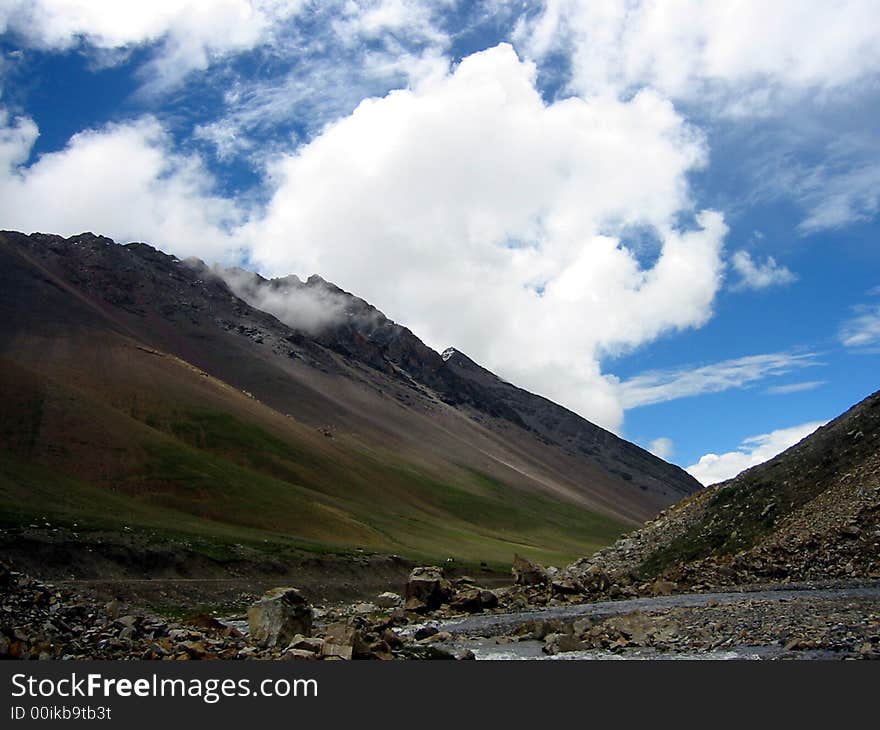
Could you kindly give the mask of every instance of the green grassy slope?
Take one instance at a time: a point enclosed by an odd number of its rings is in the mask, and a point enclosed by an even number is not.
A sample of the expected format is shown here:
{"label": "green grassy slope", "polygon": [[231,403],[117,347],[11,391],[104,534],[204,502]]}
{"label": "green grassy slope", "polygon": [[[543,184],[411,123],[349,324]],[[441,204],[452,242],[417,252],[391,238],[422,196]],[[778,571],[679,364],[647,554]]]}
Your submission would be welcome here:
{"label": "green grassy slope", "polygon": [[442,470],[409,461],[403,454],[369,448],[345,437],[327,438],[170,358],[157,358],[137,353],[113,370],[114,357],[104,358],[111,371],[92,378],[86,372],[41,374],[32,367],[0,359],[0,398],[5,405],[0,422],[0,520],[6,525],[26,524],[46,517],[51,523],[86,529],[136,529],[192,537],[211,542],[221,554],[223,545],[238,542],[267,545],[294,544],[316,550],[345,550],[355,548],[396,553],[416,559],[445,559],[506,565],[515,551],[545,562],[561,564],[613,540],[625,526],[581,507],[506,485],[481,473],[451,464]]}

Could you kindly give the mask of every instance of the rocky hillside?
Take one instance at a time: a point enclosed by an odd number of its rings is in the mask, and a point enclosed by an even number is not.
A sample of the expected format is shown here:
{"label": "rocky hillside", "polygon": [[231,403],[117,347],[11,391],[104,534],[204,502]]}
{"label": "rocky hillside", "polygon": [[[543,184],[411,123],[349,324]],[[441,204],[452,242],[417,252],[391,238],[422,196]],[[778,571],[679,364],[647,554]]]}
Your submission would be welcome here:
{"label": "rocky hillside", "polygon": [[568,568],[571,576],[585,576],[600,569],[621,584],[660,578],[688,587],[773,581],[869,578],[880,578],[880,391],[770,461],[683,500],[638,531],[624,536],[614,545]]}
{"label": "rocky hillside", "polygon": [[[555,565],[606,544],[622,532],[699,487],[692,477],[553,404],[504,383],[484,369],[476,379],[461,355],[443,357],[374,308],[317,277],[269,282],[240,274],[233,285],[200,262],[179,260],[144,244],[120,245],[92,233],[69,238],[4,232],[0,237],[0,500],[1,525],[144,529],[148,535],[223,542],[215,549],[225,556],[238,544],[289,543],[317,550],[362,548],[413,557],[507,564],[515,551]],[[259,296],[260,309],[248,288],[272,288],[275,298]]]}
{"label": "rocky hillside", "polygon": [[696,491],[701,486],[683,470],[591,423],[554,402],[508,383],[454,348],[448,348],[441,355],[428,347],[408,329],[396,323],[365,301],[316,276],[303,282],[294,276],[268,280],[250,272],[233,270],[225,276],[238,295],[253,305],[270,312],[290,326],[302,330],[299,311],[291,311],[290,302],[317,302],[336,312],[312,336],[315,341],[332,351],[383,372],[417,390],[436,394],[441,401],[463,411],[476,420],[493,419],[515,425],[571,454],[591,461],[642,490],[672,498]]}

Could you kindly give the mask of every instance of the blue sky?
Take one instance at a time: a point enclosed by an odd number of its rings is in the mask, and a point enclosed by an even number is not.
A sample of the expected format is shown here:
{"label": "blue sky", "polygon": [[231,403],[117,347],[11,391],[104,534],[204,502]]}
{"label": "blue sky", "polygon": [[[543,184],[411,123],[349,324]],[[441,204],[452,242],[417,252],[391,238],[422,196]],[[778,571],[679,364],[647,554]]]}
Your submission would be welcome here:
{"label": "blue sky", "polygon": [[880,345],[880,131],[880,15],[871,1],[746,3],[710,2],[491,2],[384,0],[315,3],[308,0],[186,0],[133,4],[86,0],[0,0],[0,210],[3,227],[68,235],[88,230],[226,264],[244,263],[268,275],[318,273],[369,300],[439,349],[454,345],[511,381],[552,398],[689,469],[707,484],[769,457],[878,388]]}

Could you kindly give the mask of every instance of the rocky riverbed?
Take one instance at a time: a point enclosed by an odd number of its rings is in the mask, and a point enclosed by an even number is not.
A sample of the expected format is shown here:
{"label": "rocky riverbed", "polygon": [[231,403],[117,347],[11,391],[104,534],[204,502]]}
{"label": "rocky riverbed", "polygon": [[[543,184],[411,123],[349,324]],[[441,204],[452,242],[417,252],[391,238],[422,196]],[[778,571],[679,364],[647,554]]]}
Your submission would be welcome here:
{"label": "rocky riverbed", "polygon": [[[313,607],[296,588],[280,587],[267,592],[243,615],[224,618],[200,613],[175,622],[115,601],[101,602],[70,589],[41,582],[0,563],[0,657],[20,659],[132,659],[195,660],[218,659],[482,659],[835,658],[880,659],[880,582],[814,588],[810,586],[633,597],[610,600],[590,600],[588,595],[554,591],[544,583],[530,585],[530,567],[521,562],[515,570],[517,586],[490,590],[465,577],[450,581],[438,567],[415,568],[400,595],[388,591],[362,603]],[[547,600],[528,601],[536,592]],[[668,586],[655,586],[645,591],[654,593]]]}
{"label": "rocky riverbed", "polygon": [[870,586],[817,589],[789,589],[681,595],[643,599],[602,602],[512,614],[473,617],[445,622],[436,627],[449,636],[448,645],[452,650],[472,650],[479,659],[542,658],[624,659],[629,658],[745,658],[764,659],[787,658],[880,658],[880,584]]}

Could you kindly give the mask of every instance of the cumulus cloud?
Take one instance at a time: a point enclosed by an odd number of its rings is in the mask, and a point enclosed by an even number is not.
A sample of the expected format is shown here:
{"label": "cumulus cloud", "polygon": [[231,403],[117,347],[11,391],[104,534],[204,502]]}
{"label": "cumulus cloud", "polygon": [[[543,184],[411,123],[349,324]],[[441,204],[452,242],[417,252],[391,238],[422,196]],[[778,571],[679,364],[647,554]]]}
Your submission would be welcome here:
{"label": "cumulus cloud", "polygon": [[712,97],[731,113],[765,113],[777,98],[807,90],[833,91],[880,70],[880,48],[875,40],[880,32],[880,17],[872,0],[850,0],[803,3],[798,0],[779,0],[773,3],[731,2],[724,0],[646,0],[588,3],[573,0],[544,0],[542,12],[520,23],[517,36],[535,58],[561,52],[571,57],[571,87],[582,94],[618,93],[648,85],[674,98],[705,101]]}
{"label": "cumulus cloud", "polygon": [[671,438],[665,437],[660,437],[651,441],[648,449],[651,453],[660,458],[668,461],[674,453],[674,444]]}
{"label": "cumulus cloud", "polygon": [[[30,120],[7,121],[0,140],[8,168],[0,183],[0,212],[9,227],[70,233],[95,229],[121,240],[145,239],[180,254],[230,262],[243,247],[250,261],[272,276],[319,273],[404,321],[438,350],[454,344],[513,381],[556,400],[608,427],[619,429],[624,411],[614,381],[601,373],[601,356],[639,346],[666,332],[701,326],[710,316],[723,271],[721,255],[726,228],[719,212],[693,210],[686,176],[705,163],[705,143],[668,102],[646,90],[629,100],[573,98],[547,105],[535,87],[535,66],[520,60],[508,44],[466,57],[455,69],[413,88],[370,99],[295,152],[276,156],[268,171],[269,201],[262,207],[247,210],[214,192],[214,182],[196,155],[176,152],[171,137],[153,117],[78,133],[65,148],[23,165],[37,132]],[[621,241],[620,232],[633,226],[654,230],[656,250],[648,267]]]}
{"label": "cumulus cloud", "polygon": [[733,289],[754,289],[758,290],[791,283],[797,280],[797,276],[786,267],[777,263],[771,255],[763,263],[754,261],[749,253],[743,249],[735,252],[731,259],[731,265],[733,269],[739,276],[739,280],[733,284]]}
{"label": "cumulus cloud", "polygon": [[[880,65],[880,15],[873,0],[822,0],[808,3],[792,0],[765,3],[722,0],[614,0],[591,4],[576,0],[544,0],[541,11],[521,18],[515,36],[527,56],[538,59],[564,90],[586,97],[605,94],[625,98],[641,88],[651,88],[718,129],[729,129],[746,117],[753,126],[738,146],[774,169],[757,171],[747,185],[764,196],[794,200],[805,212],[798,230],[805,235],[875,218],[880,208],[880,166],[877,162],[877,142],[868,111],[875,105]],[[566,59],[561,72],[554,59]]]}
{"label": "cumulus cloud", "polygon": [[39,135],[39,129],[32,119],[22,116],[11,119],[9,113],[4,109],[0,108],[0,169],[5,177],[11,175],[19,166],[27,161],[32,147]]}
{"label": "cumulus cloud", "polygon": [[735,388],[746,387],[769,377],[777,377],[799,369],[819,365],[815,353],[788,353],[783,352],[748,356],[697,367],[691,366],[673,369],[646,372],[618,383],[618,388],[622,404],[627,409],[664,402],[680,398],[719,392]]}
{"label": "cumulus cloud", "polygon": [[24,165],[39,131],[33,121],[22,117],[12,122],[0,115],[6,126],[0,128],[0,163],[6,163],[0,178],[0,214],[6,227],[28,231],[38,230],[69,235],[91,229],[124,241],[144,239],[172,247],[177,254],[223,258],[235,245],[229,234],[245,215],[232,201],[212,193],[213,180],[196,157],[175,153],[172,141],[155,119],[147,117],[125,124],[77,133],[63,150],[44,155],[30,165]]}
{"label": "cumulus cloud", "polygon": [[[604,425],[619,428],[623,412],[613,383],[600,374],[600,355],[634,347],[668,331],[700,326],[709,318],[722,273],[721,251],[726,229],[720,213],[692,210],[686,176],[705,162],[704,143],[665,100],[646,90],[627,101],[572,98],[547,105],[535,88],[535,66],[520,60],[508,44],[466,57],[453,72],[414,88],[367,100],[296,153],[279,157],[270,169],[274,193],[263,214],[242,231],[255,264],[272,275],[315,271],[391,313],[405,313],[407,324],[438,350],[454,344],[511,380],[557,400]],[[657,232],[656,262],[646,269],[620,239],[620,230],[629,225],[647,226]],[[674,224],[680,214],[694,221],[687,229]]]}
{"label": "cumulus cloud", "polygon": [[702,456],[697,463],[685,468],[689,473],[706,486],[730,479],[747,469],[767,461],[800,441],[827,422],[821,421],[814,421],[799,425],[748,438],[743,441],[736,451],[719,454],[710,453]]}
{"label": "cumulus cloud", "polygon": [[856,315],[842,324],[840,332],[840,341],[846,348],[859,348],[880,344],[880,305],[861,305],[855,308]]}

